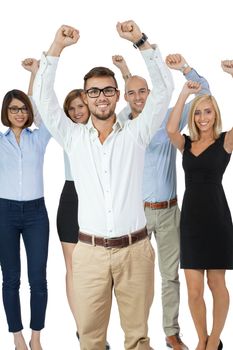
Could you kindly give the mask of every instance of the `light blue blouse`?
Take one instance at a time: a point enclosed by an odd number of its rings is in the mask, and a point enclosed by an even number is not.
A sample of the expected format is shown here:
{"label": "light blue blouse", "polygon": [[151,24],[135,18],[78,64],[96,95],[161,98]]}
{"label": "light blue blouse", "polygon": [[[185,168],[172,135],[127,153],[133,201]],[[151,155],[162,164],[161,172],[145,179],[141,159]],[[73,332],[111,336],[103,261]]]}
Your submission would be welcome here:
{"label": "light blue blouse", "polygon": [[31,130],[27,128],[23,130],[20,136],[20,143],[18,144],[13,132],[10,128],[4,133],[0,133],[0,198],[22,201],[34,200],[44,196],[43,175],[43,167],[45,150],[51,135],[42,123],[38,129]]}

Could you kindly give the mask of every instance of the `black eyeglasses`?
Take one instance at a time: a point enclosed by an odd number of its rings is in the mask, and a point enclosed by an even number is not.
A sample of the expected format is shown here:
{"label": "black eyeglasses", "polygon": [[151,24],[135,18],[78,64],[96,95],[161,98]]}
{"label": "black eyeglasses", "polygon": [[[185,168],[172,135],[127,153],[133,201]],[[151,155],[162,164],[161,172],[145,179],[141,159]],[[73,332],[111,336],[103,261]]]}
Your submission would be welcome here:
{"label": "black eyeglasses", "polygon": [[117,88],[109,86],[106,87],[102,89],[100,89],[96,87],[91,88],[85,91],[90,98],[98,98],[100,95],[102,91],[104,95],[106,97],[111,97],[115,95],[118,90]]}
{"label": "black eyeglasses", "polygon": [[8,107],[9,111],[13,114],[15,114],[19,113],[20,110],[22,114],[28,114],[28,110],[27,107],[24,106],[20,108],[16,106],[11,106],[13,107]]}

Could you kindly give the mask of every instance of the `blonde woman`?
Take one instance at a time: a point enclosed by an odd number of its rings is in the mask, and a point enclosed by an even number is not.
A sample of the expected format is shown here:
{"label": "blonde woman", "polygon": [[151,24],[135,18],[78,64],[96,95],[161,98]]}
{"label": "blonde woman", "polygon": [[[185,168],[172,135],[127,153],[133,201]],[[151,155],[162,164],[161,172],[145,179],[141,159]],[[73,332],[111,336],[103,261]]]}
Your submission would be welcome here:
{"label": "blonde woman", "polygon": [[[229,306],[229,295],[225,283],[225,271],[233,268],[233,230],[231,216],[221,182],[223,174],[229,162],[233,148],[233,129],[227,132],[221,132],[221,121],[220,112],[214,96],[204,95],[195,98],[191,108],[188,123],[190,136],[182,135],[179,130],[179,123],[184,105],[189,95],[200,91],[200,84],[193,82],[187,82],[183,88],[167,124],[167,131],[172,142],[183,154],[183,166],[185,173],[185,181],[186,187],[182,204],[181,219],[181,266],[184,270],[187,284],[190,309],[199,340],[196,350],[221,350],[223,346],[220,337],[226,319]],[[207,282],[213,297],[213,325],[209,334],[207,330],[206,309],[204,298],[204,278],[206,272]]]}

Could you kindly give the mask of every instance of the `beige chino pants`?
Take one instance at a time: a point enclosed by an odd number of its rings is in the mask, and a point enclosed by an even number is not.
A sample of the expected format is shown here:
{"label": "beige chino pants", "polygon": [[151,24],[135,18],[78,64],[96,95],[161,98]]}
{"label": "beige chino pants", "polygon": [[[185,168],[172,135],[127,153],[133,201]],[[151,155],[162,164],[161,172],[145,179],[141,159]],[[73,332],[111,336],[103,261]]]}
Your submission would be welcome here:
{"label": "beige chino pants", "polygon": [[162,297],[163,319],[163,328],[166,336],[170,336],[179,333],[180,329],[178,322],[180,295],[180,286],[178,273],[180,257],[180,232],[179,228],[180,220],[180,211],[178,205],[165,209],[157,209],[145,208],[145,213],[147,221],[147,229],[150,236],[154,231],[157,247],[158,263],[162,281]]}
{"label": "beige chino pants", "polygon": [[154,250],[148,238],[143,240],[124,248],[113,248],[109,249],[102,247],[90,245],[80,242],[76,245],[73,255],[73,274],[75,299],[81,350],[104,350],[112,300],[112,291],[114,291],[118,306],[122,328],[125,334],[125,350],[150,350],[147,323],[154,293]]}

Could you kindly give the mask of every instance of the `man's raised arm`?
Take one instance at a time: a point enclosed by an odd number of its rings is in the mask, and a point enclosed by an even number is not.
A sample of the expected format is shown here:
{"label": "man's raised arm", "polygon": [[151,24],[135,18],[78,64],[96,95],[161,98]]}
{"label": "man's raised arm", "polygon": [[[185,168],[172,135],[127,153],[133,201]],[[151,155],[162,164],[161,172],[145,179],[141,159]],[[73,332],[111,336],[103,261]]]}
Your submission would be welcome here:
{"label": "man's raised arm", "polygon": [[47,53],[42,55],[40,62],[40,66],[35,78],[33,86],[33,97],[43,121],[46,126],[54,138],[66,149],[66,146],[69,142],[70,136],[74,126],[71,120],[65,116],[65,114],[59,104],[54,89],[54,84],[59,57],[64,48],[77,43],[79,36],[79,31],[73,27],[62,25],[57,31],[54,39]]}
{"label": "man's raised arm", "polygon": [[146,145],[148,144],[160,126],[167,111],[174,86],[171,74],[168,68],[162,58],[157,45],[152,45],[149,43],[146,35],[142,33],[138,25],[133,21],[125,21],[127,22],[117,23],[117,29],[119,36],[132,42],[135,48],[139,49],[146,63],[149,72],[153,69],[153,88],[148,97],[144,108],[141,114],[129,126],[136,137],[138,141]]}

